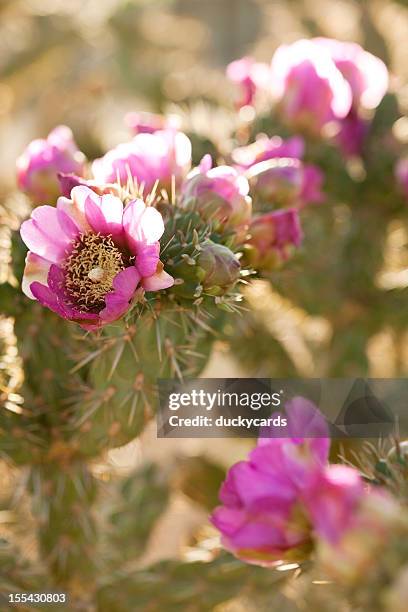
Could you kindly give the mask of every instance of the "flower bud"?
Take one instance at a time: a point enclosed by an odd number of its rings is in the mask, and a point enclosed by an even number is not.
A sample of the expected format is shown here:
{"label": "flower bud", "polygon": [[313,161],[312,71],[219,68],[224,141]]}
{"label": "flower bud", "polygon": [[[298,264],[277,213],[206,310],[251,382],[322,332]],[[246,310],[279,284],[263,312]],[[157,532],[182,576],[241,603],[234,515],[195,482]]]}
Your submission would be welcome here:
{"label": "flower bud", "polygon": [[249,230],[250,238],[245,248],[245,256],[249,263],[256,268],[267,271],[273,269],[289,257],[291,249],[300,245],[303,236],[300,224],[299,215],[296,209],[292,208],[283,210],[274,211],[258,217],[251,222]]}
{"label": "flower bud", "polygon": [[223,245],[215,243],[210,240],[203,244],[202,249],[198,258],[198,276],[205,292],[214,295],[222,295],[232,288],[238,279],[240,272],[240,263],[230,249]]}
{"label": "flower bud", "polygon": [[222,166],[211,168],[211,158],[205,156],[197,169],[190,174],[182,189],[182,204],[186,207],[193,208],[198,211],[203,219],[214,223],[216,227],[225,226],[236,229],[245,227],[249,221],[251,214],[251,200],[248,195],[249,189],[248,181],[233,168],[228,166]]}
{"label": "flower bud", "polygon": [[265,161],[256,164],[249,169],[246,173],[251,188],[251,192],[255,199],[264,204],[270,204],[277,207],[286,206],[293,206],[299,201],[303,185],[303,165],[300,160],[291,158],[279,158]]}
{"label": "flower bud", "polygon": [[85,156],[78,149],[73,139],[72,131],[66,126],[59,126],[52,131],[46,139],[37,139],[31,142],[17,161],[17,180],[19,188],[26,193],[36,204],[54,201],[60,194],[60,187],[57,173],[72,173],[83,176],[85,168]]}

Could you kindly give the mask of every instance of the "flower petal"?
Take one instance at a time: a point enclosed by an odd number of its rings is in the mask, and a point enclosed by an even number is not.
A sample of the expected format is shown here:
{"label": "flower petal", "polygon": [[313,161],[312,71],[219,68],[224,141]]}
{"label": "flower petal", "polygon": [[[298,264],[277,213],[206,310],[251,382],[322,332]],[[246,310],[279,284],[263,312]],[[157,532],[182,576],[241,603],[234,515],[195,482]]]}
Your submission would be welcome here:
{"label": "flower petal", "polygon": [[147,207],[142,200],[138,199],[129,203],[125,209],[123,215],[123,224],[129,247],[136,255],[138,252],[139,243],[150,244],[158,241],[161,237],[164,231],[164,224],[161,214],[154,207]]}
{"label": "flower petal", "polygon": [[66,213],[77,226],[82,233],[85,233],[91,229],[89,224],[86,219],[84,210],[82,207],[82,201],[79,201],[75,198],[74,200],[74,187],[71,191],[73,198],[72,200],[67,198],[63,196],[58,198],[57,205],[57,209],[62,211]]}
{"label": "flower petal", "polygon": [[122,233],[122,227],[123,205],[121,200],[117,197],[111,194],[107,194],[102,196],[97,196],[93,191],[89,190],[94,196],[88,197],[85,202],[85,214],[88,222],[95,231],[105,235],[111,234],[116,237]]}
{"label": "flower petal", "polygon": [[49,270],[51,265],[50,261],[36,254],[29,251],[26,257],[24,274],[22,281],[22,290],[25,295],[31,299],[36,299],[32,293],[30,287],[32,282],[38,282],[46,285]]}
{"label": "flower petal", "polygon": [[145,245],[141,243],[138,249],[138,253],[136,257],[136,266],[139,272],[142,277],[150,277],[156,273],[157,267],[159,260],[160,249],[160,245],[159,241],[154,243]]}
{"label": "flower petal", "polygon": [[34,281],[30,286],[33,296],[44,306],[48,308],[63,318],[80,324],[84,329],[91,330],[97,330],[101,325],[99,314],[83,312],[70,305],[64,288],[64,274],[61,268],[55,265],[51,265],[48,274],[47,280],[48,286]]}
{"label": "flower petal", "polygon": [[32,213],[31,218],[23,223],[20,230],[21,236],[28,248],[33,252],[49,260],[54,263],[58,263],[64,257],[65,253],[71,242],[72,225],[64,226],[64,219],[58,214],[56,208],[49,206],[39,206]]}
{"label": "flower petal", "polygon": [[63,304],[58,297],[49,287],[38,282],[35,282],[31,284],[30,288],[35,298],[44,306],[45,306],[60,316],[70,321],[70,312],[65,308]]}
{"label": "flower petal", "polygon": [[105,300],[106,307],[100,312],[100,318],[106,322],[118,320],[129,308],[129,302],[133,296],[140,280],[140,275],[135,266],[130,266],[117,274],[113,281],[113,291],[112,291],[106,295]]}
{"label": "flower petal", "polygon": [[168,288],[174,285],[174,278],[163,270],[149,277],[143,278],[141,283],[143,287],[146,291],[156,291]]}
{"label": "flower petal", "polygon": [[75,221],[71,217],[68,213],[61,209],[55,208],[56,212],[58,221],[61,227],[63,227],[65,234],[69,237],[70,241],[74,241],[80,233],[80,229]]}

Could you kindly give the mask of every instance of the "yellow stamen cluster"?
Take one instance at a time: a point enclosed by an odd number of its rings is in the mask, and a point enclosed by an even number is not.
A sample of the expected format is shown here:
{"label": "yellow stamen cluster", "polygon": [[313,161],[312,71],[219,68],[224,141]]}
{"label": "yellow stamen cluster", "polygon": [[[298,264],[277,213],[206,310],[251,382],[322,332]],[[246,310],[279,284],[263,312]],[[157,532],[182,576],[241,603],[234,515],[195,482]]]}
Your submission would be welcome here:
{"label": "yellow stamen cluster", "polygon": [[65,262],[65,283],[66,289],[77,305],[89,309],[104,307],[104,299],[107,293],[112,290],[114,277],[125,268],[122,254],[113,241],[111,235],[105,236],[96,233],[83,234],[76,240],[70,253]]}

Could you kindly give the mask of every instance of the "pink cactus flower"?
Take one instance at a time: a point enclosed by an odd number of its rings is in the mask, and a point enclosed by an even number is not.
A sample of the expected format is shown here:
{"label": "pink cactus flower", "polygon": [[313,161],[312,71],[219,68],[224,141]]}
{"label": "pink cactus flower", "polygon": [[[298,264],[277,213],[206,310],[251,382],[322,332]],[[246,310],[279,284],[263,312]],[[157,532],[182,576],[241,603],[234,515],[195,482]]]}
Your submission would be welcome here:
{"label": "pink cactus flower", "polygon": [[316,38],[311,41],[325,51],[329,53],[336,66],[350,85],[353,99],[352,104],[353,108],[375,109],[380,103],[387,91],[389,83],[389,77],[387,68],[383,61],[377,57],[363,49],[359,44],[352,42],[345,42],[327,38]]}
{"label": "pink cactus flower", "polygon": [[249,233],[250,237],[246,246],[246,256],[249,263],[258,269],[268,271],[275,268],[288,258],[294,247],[299,247],[303,238],[298,211],[296,208],[290,208],[275,211],[256,217],[252,220],[249,229]]}
{"label": "pink cactus flower", "polygon": [[[389,544],[392,539],[406,540],[408,529],[408,522],[404,509],[396,498],[387,491],[378,487],[370,487],[361,492],[361,484],[356,484],[354,476],[348,486],[352,490],[347,492],[347,478],[341,478],[344,483],[337,485],[338,491],[328,504],[323,502],[320,507],[320,516],[316,518],[320,535],[317,539],[316,558],[319,567],[328,578],[348,587],[360,584],[369,573],[381,571],[382,560],[389,550]],[[343,508],[340,512],[334,508],[338,504]],[[329,530],[322,527],[325,522],[329,524]],[[345,521],[343,516],[344,506],[346,506]]]}
{"label": "pink cactus flower", "polygon": [[270,78],[270,70],[267,64],[255,62],[254,58],[248,57],[244,57],[234,61],[227,66],[227,77],[233,82],[240,86],[241,95],[236,104],[237,108],[239,109],[245,106],[254,105],[256,94],[259,89],[266,89]]}
{"label": "pink cactus flower", "polygon": [[245,174],[249,181],[252,197],[263,204],[269,204],[275,207],[295,206],[299,203],[302,190],[304,183],[304,169],[301,160],[290,158],[277,158],[257,163],[246,171]]}
{"label": "pink cactus flower", "polygon": [[243,172],[250,179],[251,194],[264,203],[269,203],[273,205],[290,206],[295,205],[302,206],[312,203],[320,203],[324,201],[325,197],[322,189],[324,177],[322,171],[316,166],[309,164],[305,164],[300,161],[304,154],[305,147],[303,138],[297,136],[284,140],[278,136],[270,138],[262,134],[255,142],[247,146],[235,149],[232,154],[232,158],[237,168]]}
{"label": "pink cactus flower", "polygon": [[397,163],[395,167],[395,174],[397,181],[402,193],[408,198],[408,157],[402,157]]}
{"label": "pink cactus flower", "polygon": [[60,194],[59,184],[57,176],[58,172],[67,173],[75,173],[82,176],[85,169],[85,156],[78,149],[74,141],[72,131],[66,126],[61,125],[52,130],[46,139],[37,139],[31,142],[23,153],[17,160],[17,180],[19,188],[26,193],[36,203],[57,199]]}
{"label": "pink cactus flower", "polygon": [[247,179],[231,166],[220,166],[212,168],[211,156],[205,155],[199,166],[190,173],[182,187],[182,200],[185,205],[193,205],[205,219],[224,224],[237,229],[247,225],[250,219],[252,206],[249,196],[249,185]]}
{"label": "pink cactus flower", "polygon": [[236,148],[232,154],[232,159],[234,163],[238,167],[245,170],[258,163],[264,161],[277,158],[287,158],[302,159],[305,147],[303,138],[297,136],[284,140],[278,136],[274,136],[270,139],[266,135],[262,135],[257,138],[255,142],[247,146]]}
{"label": "pink cactus flower", "polygon": [[191,142],[185,134],[172,129],[157,131],[153,133],[138,133],[131,142],[121,144],[106,153],[105,156],[93,162],[92,169],[95,180],[99,183],[110,183],[119,182],[124,186],[130,181],[135,182],[147,194],[152,190],[155,184],[159,181],[159,188],[171,190],[173,180],[178,186],[186,175],[191,165]]}
{"label": "pink cactus flower", "polygon": [[321,169],[315,165],[311,164],[303,164],[303,175],[301,191],[299,198],[300,206],[302,207],[309,204],[320,204],[326,201],[326,197],[323,191],[324,175]]}
{"label": "pink cactus flower", "polygon": [[325,38],[311,39],[322,50],[328,53],[350,86],[352,94],[352,106],[347,116],[340,121],[338,134],[336,140],[341,150],[346,157],[361,155],[363,149],[364,141],[369,129],[369,121],[361,115],[361,110],[368,111],[375,109],[380,103],[388,89],[389,77],[386,65],[377,57],[366,51],[356,43],[346,42]]}
{"label": "pink cactus flower", "polygon": [[311,40],[301,39],[290,45],[281,45],[276,51],[272,59],[271,72],[272,92],[277,100],[279,109],[283,117],[291,126],[317,135],[321,133],[322,128],[332,121],[346,117],[352,105],[352,92],[349,84],[335,64],[328,51],[316,44]]}
{"label": "pink cactus flower", "polygon": [[363,482],[359,473],[356,469],[343,465],[329,465],[318,476],[306,495],[308,507],[316,533],[331,543],[337,542],[351,523],[357,506],[364,492]]}
{"label": "pink cactus flower", "polygon": [[171,115],[165,116],[147,112],[131,112],[125,115],[125,122],[135,135],[142,133],[153,133],[168,129],[178,130],[181,126],[181,119],[176,115]]}
{"label": "pink cactus flower", "polygon": [[[281,560],[299,561],[306,557],[312,545],[312,528],[302,496],[317,478],[327,461],[329,446],[328,431],[324,420],[313,405],[303,398],[296,398],[286,405],[288,423],[282,432],[285,438],[260,438],[258,445],[249,455],[248,459],[235,464],[229,471],[220,491],[221,506],[214,511],[211,518],[212,522],[221,533],[223,545],[234,554],[245,561],[266,566],[272,565]],[[306,438],[299,436],[299,432],[311,437]]]}
{"label": "pink cactus flower", "polygon": [[84,329],[94,330],[123,316],[129,309],[138,287],[147,291],[155,291],[172,286],[174,279],[165,272],[159,259],[160,245],[159,240],[164,230],[162,216],[154,207],[149,207],[140,199],[129,202],[125,208],[119,198],[111,194],[99,196],[87,187],[80,186],[72,188],[71,199],[60,197],[56,207],[42,206],[35,208],[30,218],[21,225],[21,237],[29,249],[27,257],[22,286],[24,293],[64,318],[79,323]]}
{"label": "pink cactus flower", "polygon": [[335,140],[344,156],[349,157],[358,156],[362,154],[366,137],[369,131],[370,123],[367,119],[360,117],[356,111],[352,110],[346,118],[342,119],[339,123],[339,130],[335,137]]}

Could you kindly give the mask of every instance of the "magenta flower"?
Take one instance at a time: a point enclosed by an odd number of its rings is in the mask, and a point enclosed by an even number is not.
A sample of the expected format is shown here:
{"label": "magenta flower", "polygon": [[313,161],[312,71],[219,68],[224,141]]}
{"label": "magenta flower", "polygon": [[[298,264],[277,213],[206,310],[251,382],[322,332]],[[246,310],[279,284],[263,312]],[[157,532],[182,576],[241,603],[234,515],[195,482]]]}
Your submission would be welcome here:
{"label": "magenta flower", "polygon": [[288,258],[292,249],[300,246],[303,236],[301,228],[298,210],[294,208],[275,211],[256,217],[252,220],[249,229],[250,237],[246,246],[246,256],[250,264],[259,269],[267,271],[273,269]]}
{"label": "magenta flower", "polygon": [[245,57],[234,61],[227,66],[227,77],[233,82],[240,86],[241,95],[236,103],[237,109],[250,105],[254,105],[256,94],[259,89],[266,89],[270,78],[270,71],[268,65],[256,62],[250,57]]}
{"label": "magenta flower", "polygon": [[298,159],[286,158],[277,158],[257,163],[246,171],[245,176],[248,178],[251,190],[251,195],[258,201],[264,204],[269,204],[276,207],[285,206],[295,206],[300,202],[300,198],[304,184],[304,170],[302,162]]}
{"label": "magenta flower", "polygon": [[180,127],[180,119],[178,116],[174,115],[165,116],[147,112],[130,112],[125,117],[125,122],[135,135],[142,133],[153,133],[164,130],[171,129],[178,130]]}
{"label": "magenta flower", "polygon": [[388,70],[384,62],[377,57],[363,49],[359,44],[351,42],[345,42],[327,38],[316,38],[311,41],[318,46],[322,51],[328,52],[335,64],[349,84],[352,92],[352,104],[353,108],[375,109],[380,103],[387,91],[389,82]]}
{"label": "magenta flower", "polygon": [[235,149],[232,154],[232,158],[236,165],[250,180],[251,194],[263,203],[267,203],[277,206],[303,206],[309,203],[320,203],[324,201],[325,197],[322,191],[324,177],[322,171],[314,165],[301,163],[301,159],[304,154],[304,140],[297,136],[283,141],[278,135],[270,138],[262,134],[255,142],[247,146]]}
{"label": "magenta flower", "polygon": [[369,129],[369,121],[361,115],[361,111],[374,110],[380,103],[388,89],[389,79],[387,67],[379,58],[366,51],[358,43],[344,42],[326,38],[317,38],[312,41],[322,50],[328,53],[350,86],[352,94],[352,106],[347,116],[339,121],[339,131],[336,140],[345,157],[358,155],[362,153],[364,141]]}
{"label": "magenta flower", "polygon": [[[389,549],[389,542],[396,538],[405,539],[407,531],[407,521],[405,512],[398,500],[387,491],[378,487],[371,487],[361,491],[361,483],[357,482],[358,476],[340,476],[341,483],[336,483],[337,492],[330,491],[319,507],[315,506],[318,534],[316,552],[316,558],[320,569],[331,579],[342,585],[358,585],[367,574],[378,571],[381,567],[382,560]],[[339,502],[341,510],[335,508]],[[327,484],[322,485],[326,488]]]}
{"label": "magenta flower", "polygon": [[343,465],[329,465],[316,478],[306,495],[308,509],[314,526],[315,533],[321,537],[332,543],[336,543],[351,524],[357,506],[364,492],[363,482],[359,473],[356,469]]}
{"label": "magenta flower", "polygon": [[303,164],[303,175],[301,191],[299,197],[300,207],[309,204],[321,204],[327,199],[323,191],[324,175],[321,169],[315,165],[311,164]]}
{"label": "magenta flower", "polygon": [[345,157],[351,157],[361,155],[366,137],[369,131],[370,123],[367,119],[360,117],[356,111],[351,110],[348,116],[339,122],[339,130],[334,139]]}
{"label": "magenta flower", "polygon": [[173,180],[178,186],[186,175],[191,165],[191,143],[185,134],[172,129],[167,130],[160,130],[153,133],[140,133],[130,142],[121,144],[106,153],[105,156],[93,162],[92,169],[95,180],[100,183],[109,183],[120,182],[124,187],[130,181],[135,182],[147,195],[158,181],[160,188],[164,188],[170,191]]}
{"label": "magenta flower", "polygon": [[67,173],[75,173],[82,176],[85,169],[85,156],[78,149],[73,139],[72,131],[66,126],[59,126],[52,130],[46,139],[37,139],[31,142],[23,153],[17,160],[17,180],[19,188],[30,196],[32,200],[36,203],[54,199],[60,195],[59,184],[57,176],[58,172]]}
{"label": "magenta flower", "polygon": [[262,135],[257,138],[255,142],[247,146],[236,148],[232,154],[232,159],[236,166],[244,170],[260,162],[278,158],[289,158],[300,159],[303,157],[305,148],[303,138],[297,136],[284,140],[277,135],[269,139],[266,135]]}
{"label": "magenta flower", "polygon": [[191,205],[200,212],[204,219],[228,225],[237,229],[248,224],[251,214],[251,200],[248,195],[249,187],[247,179],[230,166],[220,166],[212,168],[212,161],[210,156],[206,154],[199,166],[190,173],[182,187],[182,200],[185,205]]}
{"label": "magenta flower", "polygon": [[[248,460],[237,463],[229,471],[220,491],[221,506],[214,511],[211,518],[212,522],[221,532],[223,545],[237,556],[245,561],[261,565],[272,565],[280,560],[302,560],[310,550],[312,543],[312,528],[303,496],[316,480],[327,461],[329,446],[328,431],[324,420],[313,405],[303,398],[296,398],[285,406],[289,424],[281,431],[285,438],[260,438],[258,445],[249,455]],[[306,438],[298,436],[300,432],[311,437]]]}
{"label": "magenta flower", "polygon": [[404,157],[397,161],[395,168],[395,175],[399,186],[403,194],[408,198],[408,157]]}
{"label": "magenta flower", "polygon": [[93,330],[122,317],[129,308],[138,287],[148,291],[155,291],[172,286],[174,279],[163,270],[163,266],[159,259],[160,245],[159,240],[164,230],[162,217],[155,208],[146,206],[141,199],[130,201],[124,209],[121,199],[110,194],[99,196],[87,187],[73,187],[70,199],[59,197],[56,207],[40,206],[33,211],[30,219],[21,225],[21,237],[29,249],[22,285],[24,293],[64,318],[79,323],[84,329]]}
{"label": "magenta flower", "polygon": [[278,102],[279,109],[284,119],[293,127],[317,134],[331,121],[346,117],[352,105],[352,92],[349,84],[335,64],[329,52],[311,40],[301,39],[290,45],[281,45],[276,51],[272,59],[271,72],[272,91]]}

